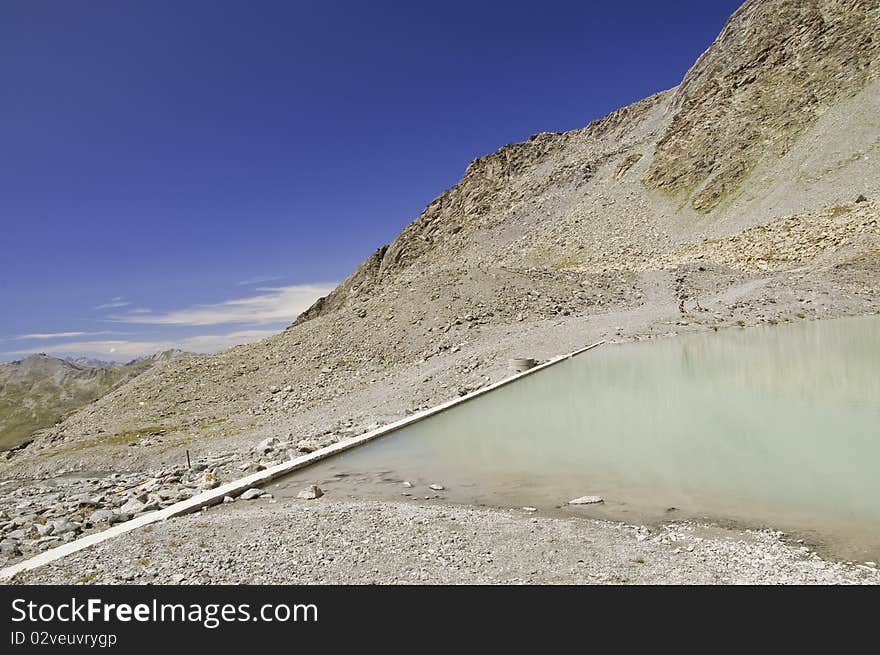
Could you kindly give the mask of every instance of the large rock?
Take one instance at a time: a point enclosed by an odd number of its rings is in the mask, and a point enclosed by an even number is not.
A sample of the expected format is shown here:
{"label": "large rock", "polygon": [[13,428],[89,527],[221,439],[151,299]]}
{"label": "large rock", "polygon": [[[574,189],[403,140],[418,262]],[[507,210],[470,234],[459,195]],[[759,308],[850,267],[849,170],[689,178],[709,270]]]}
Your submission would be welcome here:
{"label": "large rock", "polygon": [[263,495],[264,491],[258,488],[250,488],[241,494],[239,498],[242,500],[251,500],[256,499]]}
{"label": "large rock", "polygon": [[112,511],[104,509],[98,510],[92,513],[89,517],[90,522],[94,525],[104,522],[111,524],[119,520],[119,515]]}
{"label": "large rock", "polygon": [[602,497],[593,495],[589,495],[573,499],[568,502],[569,505],[583,505],[600,504],[605,502]]}
{"label": "large rock", "polygon": [[208,490],[216,488],[220,483],[218,476],[213,472],[206,472],[202,477],[199,483],[200,488],[204,490]]}
{"label": "large rock", "polygon": [[334,443],[336,440],[331,434],[326,436],[304,439],[297,442],[296,447],[300,452],[311,453]]}
{"label": "large rock", "polygon": [[57,521],[52,524],[53,528],[52,533],[53,536],[59,536],[74,532],[74,533],[79,531],[81,526],[71,522],[61,520],[63,521]]}
{"label": "large rock", "polygon": [[53,529],[53,525],[49,523],[45,524],[35,524],[35,528],[39,537],[44,537],[50,535]]}
{"label": "large rock", "polygon": [[263,454],[271,452],[280,444],[280,440],[275,437],[270,437],[259,442],[255,448],[255,452]]}
{"label": "large rock", "polygon": [[10,539],[5,539],[2,541],[0,541],[0,555],[7,557],[14,557],[20,553],[17,542]]}
{"label": "large rock", "polygon": [[319,486],[315,485],[310,485],[310,486],[302,490],[297,494],[297,498],[302,499],[309,500],[313,500],[318,498],[324,495],[323,491]]}
{"label": "large rock", "polygon": [[162,499],[156,494],[150,494],[141,511],[152,511],[160,508],[162,504]]}
{"label": "large rock", "polygon": [[136,514],[144,510],[146,504],[135,498],[129,500],[119,508],[119,512],[125,514]]}

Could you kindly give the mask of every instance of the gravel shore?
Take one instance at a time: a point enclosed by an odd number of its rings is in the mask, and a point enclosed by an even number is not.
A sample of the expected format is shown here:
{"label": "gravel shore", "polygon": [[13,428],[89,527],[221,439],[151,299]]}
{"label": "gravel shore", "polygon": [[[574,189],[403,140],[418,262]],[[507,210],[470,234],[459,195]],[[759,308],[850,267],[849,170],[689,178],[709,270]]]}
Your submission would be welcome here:
{"label": "gravel shore", "polygon": [[326,496],[312,501],[240,501],[137,530],[15,578],[12,584],[410,584],[539,584],[880,584],[880,572],[867,566],[827,562],[804,546],[785,543],[778,532],[734,530],[695,522],[671,522],[652,528],[579,518],[554,518],[519,510],[492,510],[433,504],[335,501]]}

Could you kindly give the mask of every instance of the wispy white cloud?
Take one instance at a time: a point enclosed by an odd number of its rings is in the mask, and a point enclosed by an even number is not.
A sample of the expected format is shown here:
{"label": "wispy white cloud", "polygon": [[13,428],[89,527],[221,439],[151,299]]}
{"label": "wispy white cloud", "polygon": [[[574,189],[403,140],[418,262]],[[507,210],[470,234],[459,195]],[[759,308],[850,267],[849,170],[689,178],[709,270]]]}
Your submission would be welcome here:
{"label": "wispy white cloud", "polygon": [[16,336],[15,339],[19,340],[34,339],[46,339],[63,338],[78,337],[86,335],[86,332],[59,332],[55,333],[40,333],[24,334]]}
{"label": "wispy white cloud", "polygon": [[325,295],[335,286],[330,284],[308,284],[259,289],[260,294],[248,297],[229,300],[221,303],[196,305],[189,308],[162,313],[129,313],[112,316],[112,320],[125,323],[160,325],[200,326],[226,324],[271,324],[291,321],[320,297]]}
{"label": "wispy white cloud", "polygon": [[73,331],[69,332],[41,333],[22,334],[15,337],[16,340],[44,340],[60,338],[68,338],[86,336],[92,336],[114,334],[112,331],[85,332],[79,331]]}
{"label": "wispy white cloud", "polygon": [[[277,333],[282,325],[291,321],[320,297],[330,292],[334,284],[312,284],[275,287],[256,287],[250,296],[232,299],[220,303],[195,305],[187,308],[165,312],[154,312],[142,307],[131,307],[122,314],[109,316],[109,320],[129,324],[172,326],[184,327],[188,326],[237,325],[239,329],[217,334],[201,334],[193,336],[157,335],[141,338],[120,331],[76,331],[31,333],[15,336],[14,340],[39,340],[31,346],[0,355],[18,356],[41,352],[54,355],[95,357],[108,360],[123,361],[173,348],[200,353],[213,353],[233,346],[266,338]],[[132,304],[117,296],[101,307],[128,307]],[[100,335],[123,335],[128,338],[94,339]],[[255,278],[249,283],[256,284],[269,280]]]}
{"label": "wispy white cloud", "polygon": [[6,353],[10,355],[25,355],[39,352],[53,355],[98,357],[111,360],[124,361],[174,348],[197,353],[213,353],[237,345],[256,341],[277,334],[278,330],[244,330],[221,334],[198,335],[175,340],[139,341],[117,340],[74,341],[59,343]]}
{"label": "wispy white cloud", "polygon": [[239,286],[243,286],[259,284],[280,280],[282,278],[279,276],[264,275],[262,276],[254,276],[238,282],[237,285]]}
{"label": "wispy white cloud", "polygon": [[122,296],[113,298],[108,302],[97,306],[94,308],[100,310],[105,309],[113,309],[125,307],[131,305],[132,303],[125,300]]}

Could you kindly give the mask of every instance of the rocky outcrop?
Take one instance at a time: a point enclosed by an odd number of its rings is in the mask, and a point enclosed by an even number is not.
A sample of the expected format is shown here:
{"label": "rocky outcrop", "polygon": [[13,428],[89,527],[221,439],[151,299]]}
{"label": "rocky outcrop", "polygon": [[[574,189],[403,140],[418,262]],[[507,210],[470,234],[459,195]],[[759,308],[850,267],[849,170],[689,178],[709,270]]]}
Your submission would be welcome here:
{"label": "rocky outcrop", "polygon": [[379,248],[348,277],[329,294],[319,299],[298,317],[291,327],[301,324],[320,315],[334,311],[345,305],[348,299],[370,291],[380,276],[385,256],[388,250],[389,245],[384,245]]}
{"label": "rocky outcrop", "polygon": [[[436,252],[452,257],[457,248],[454,242],[465,243],[476,233],[507,215],[507,211],[517,199],[516,189],[519,184],[533,184],[537,172],[550,163],[550,174],[544,174],[543,186],[573,181],[577,184],[588,182],[608,159],[607,151],[592,159],[570,161],[560,166],[555,160],[575,143],[599,144],[604,140],[608,140],[612,152],[619,150],[619,143],[627,132],[644,119],[648,111],[667,98],[668,93],[659,93],[632,105],[619,109],[579,130],[566,133],[538,133],[524,142],[505,145],[494,153],[475,159],[468,165],[461,181],[431,202],[413,222],[406,226],[392,243],[379,248],[328,296],[317,301],[296,319],[294,326],[340,309],[352,299],[372,290],[384,279],[412,265],[428,252]],[[627,169],[642,156],[633,154],[628,161]]]}
{"label": "rocky outcrop", "polygon": [[723,238],[710,240],[689,246],[676,253],[658,258],[640,265],[646,270],[654,270],[696,262],[713,264],[750,272],[783,271],[810,264],[821,258],[833,257],[835,253],[847,249],[862,253],[862,257],[877,257],[876,245],[880,245],[880,203],[866,201],[788,217]]}
{"label": "rocky outcrop", "polygon": [[718,207],[728,196],[738,190],[761,156],[783,156],[800,134],[839,98],[857,92],[880,73],[880,4],[875,0],[749,0],[733,15],[715,42],[690,70],[675,94],[673,106],[677,113],[659,143],[644,181],[649,187],[688,197],[693,208],[706,213]]}

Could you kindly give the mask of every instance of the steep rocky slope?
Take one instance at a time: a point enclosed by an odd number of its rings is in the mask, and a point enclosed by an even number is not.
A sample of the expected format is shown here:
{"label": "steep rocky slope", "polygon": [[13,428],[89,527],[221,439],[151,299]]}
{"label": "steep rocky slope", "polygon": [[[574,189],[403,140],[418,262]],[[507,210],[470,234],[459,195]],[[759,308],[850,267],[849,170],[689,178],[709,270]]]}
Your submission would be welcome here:
{"label": "steep rocky slope", "polygon": [[[197,452],[246,450],[263,436],[290,436],[292,444],[316,439],[333,440],[504,376],[506,358],[519,354],[550,356],[597,338],[652,338],[673,332],[879,311],[880,235],[877,222],[880,187],[880,70],[876,35],[880,32],[880,2],[865,0],[748,0],[676,88],[655,95],[569,133],[542,133],[471,162],[458,185],[440,195],[390,244],[378,248],[351,276],[278,336],[209,357],[186,358],[137,377],[45,433],[15,461],[34,470],[81,463],[85,443],[118,470],[179,457],[183,444]],[[146,426],[160,426],[165,436],[148,448],[110,443],[114,435],[135,434]],[[680,322],[678,300],[698,296],[709,314]]]}
{"label": "steep rocky slope", "polygon": [[877,77],[880,42],[880,14],[876,0],[776,1],[749,0],[736,12],[708,52],[702,56],[686,76],[671,101],[676,114],[670,126],[659,141],[645,180],[649,187],[663,190],[689,201],[697,211],[709,212],[738,190],[762,156],[780,157],[789,151],[799,136],[840,98],[860,92],[868,81]]}

